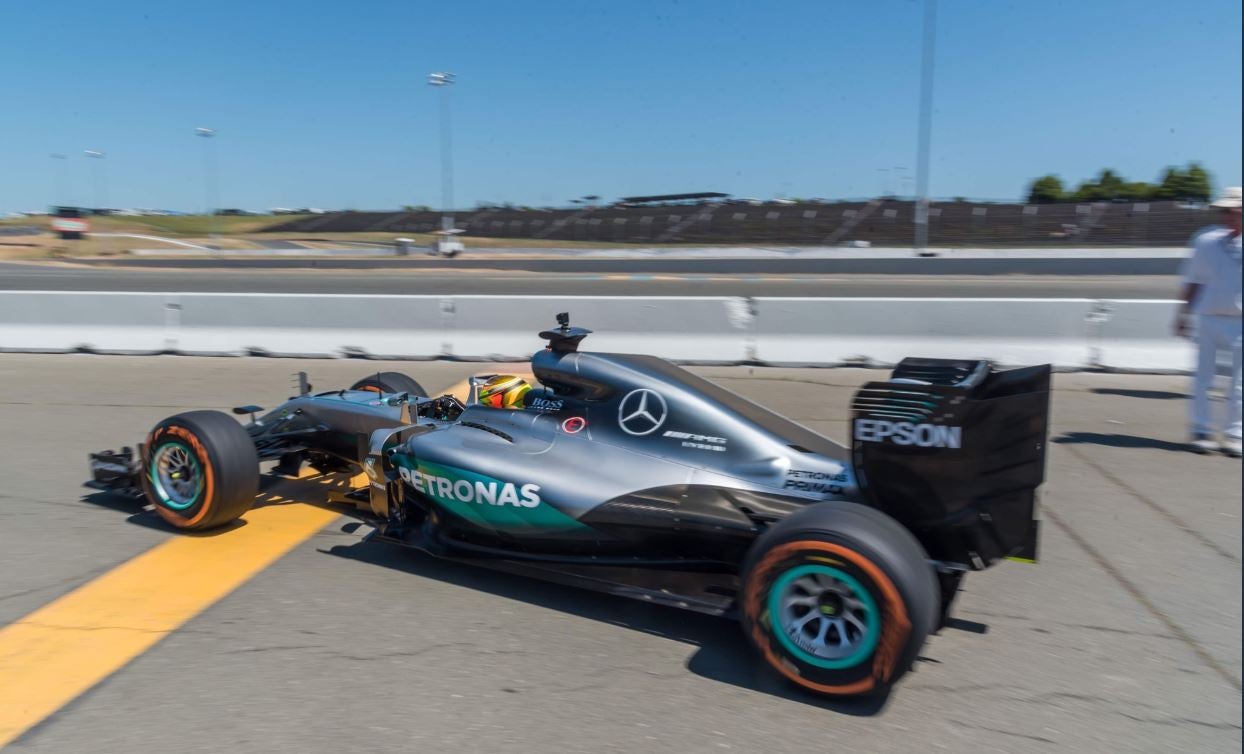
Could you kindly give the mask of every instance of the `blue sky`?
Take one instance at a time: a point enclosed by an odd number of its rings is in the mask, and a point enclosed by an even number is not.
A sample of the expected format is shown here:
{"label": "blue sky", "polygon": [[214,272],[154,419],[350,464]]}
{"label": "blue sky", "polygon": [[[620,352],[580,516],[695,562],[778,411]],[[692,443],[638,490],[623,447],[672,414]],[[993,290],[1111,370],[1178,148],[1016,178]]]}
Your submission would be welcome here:
{"label": "blue sky", "polygon": [[[205,206],[203,160],[193,129],[201,124],[218,128],[221,205],[256,209],[278,206],[380,208],[440,202],[436,92],[424,83],[428,71],[457,72],[453,103],[457,203],[561,204],[581,194],[620,195],[712,190],[748,197],[859,197],[887,190],[909,193],[914,170],[922,4],[913,0],[831,0],[773,3],[698,0],[677,2],[343,2],[7,0],[1,7],[0,212],[44,207],[55,200],[58,167],[73,202],[90,202],[93,187],[83,149],[102,149],[109,204],[194,210]],[[940,197],[1017,198],[1030,178],[1051,171],[1074,183],[1107,166],[1134,180],[1154,180],[1165,165],[1199,160],[1221,185],[1241,183],[1241,3],[1237,0],[940,1],[930,192]]]}

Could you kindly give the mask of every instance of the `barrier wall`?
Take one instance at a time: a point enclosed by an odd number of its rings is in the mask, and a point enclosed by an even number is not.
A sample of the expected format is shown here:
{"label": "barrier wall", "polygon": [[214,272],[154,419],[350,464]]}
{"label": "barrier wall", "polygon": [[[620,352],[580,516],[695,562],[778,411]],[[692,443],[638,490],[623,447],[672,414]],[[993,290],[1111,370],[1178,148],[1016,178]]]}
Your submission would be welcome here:
{"label": "barrier wall", "polygon": [[599,351],[649,354],[688,363],[738,363],[748,360],[748,336],[752,319],[746,299],[726,297],[551,297],[529,296],[452,296],[452,348],[445,355],[465,359],[509,360],[528,357],[542,345],[536,333],[554,327],[557,312],[570,312],[572,324],[596,330],[590,337],[591,349]]}
{"label": "barrier wall", "polygon": [[444,308],[446,300],[433,296],[345,295],[317,294],[206,294],[177,294],[181,309],[174,350],[181,353],[204,354],[236,354],[240,353],[331,357],[345,355],[403,358],[436,358],[446,354],[452,343],[448,337],[452,322]]}
{"label": "barrier wall", "polygon": [[1172,337],[1172,329],[1178,302],[1156,302],[1145,300],[1109,300],[1096,302],[1098,318],[1090,323],[1090,338],[1093,364],[1100,367],[1144,371],[1192,371],[1195,367],[1195,348],[1189,340]]}
{"label": "barrier wall", "polygon": [[426,296],[296,294],[138,293],[0,291],[0,351],[160,353],[421,359],[510,360],[526,358],[543,344],[536,334],[555,325],[555,313],[569,310],[573,324],[597,330],[588,340],[590,350],[646,353],[685,363],[834,366],[851,364],[890,365],[907,356],[990,359],[1002,365],[1049,363],[1064,369],[1101,368],[1142,371],[1188,371],[1192,365],[1192,345],[1169,335],[1175,302],[1151,300],[856,298]]}
{"label": "barrier wall", "polygon": [[0,350],[41,352],[94,351],[116,353],[159,353],[169,349],[171,334],[168,316],[175,294],[151,293],[14,292],[0,292]]}
{"label": "barrier wall", "polygon": [[939,358],[989,358],[1004,364],[1050,363],[1063,366],[1089,364],[1089,352],[1084,323],[1094,304],[1086,299],[1027,300],[1023,299],[756,298],[756,359],[774,365],[809,365],[851,363],[893,364],[908,354]]}

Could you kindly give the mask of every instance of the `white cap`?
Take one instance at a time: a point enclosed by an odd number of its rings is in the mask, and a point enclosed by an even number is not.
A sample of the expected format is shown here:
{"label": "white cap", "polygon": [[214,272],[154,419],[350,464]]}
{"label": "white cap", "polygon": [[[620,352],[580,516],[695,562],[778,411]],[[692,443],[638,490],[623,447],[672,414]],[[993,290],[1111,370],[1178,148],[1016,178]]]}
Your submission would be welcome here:
{"label": "white cap", "polygon": [[1219,196],[1212,202],[1210,206],[1215,208],[1230,209],[1240,209],[1242,204],[1242,199],[1243,193],[1241,187],[1225,187]]}

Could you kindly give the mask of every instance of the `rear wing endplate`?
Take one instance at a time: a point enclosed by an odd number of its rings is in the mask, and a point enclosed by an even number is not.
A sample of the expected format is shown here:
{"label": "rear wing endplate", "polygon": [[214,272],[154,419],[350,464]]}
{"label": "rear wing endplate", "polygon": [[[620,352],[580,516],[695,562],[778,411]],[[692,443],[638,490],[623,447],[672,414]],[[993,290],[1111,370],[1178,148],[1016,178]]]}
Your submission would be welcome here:
{"label": "rear wing endplate", "polygon": [[866,383],[852,402],[852,452],[857,475],[870,502],[899,520],[917,536],[933,559],[979,570],[1002,558],[1035,561],[1037,548],[1036,491],[1044,479],[1049,413],[1051,366],[1046,365],[998,371],[990,362],[908,358],[898,364],[889,381]]}

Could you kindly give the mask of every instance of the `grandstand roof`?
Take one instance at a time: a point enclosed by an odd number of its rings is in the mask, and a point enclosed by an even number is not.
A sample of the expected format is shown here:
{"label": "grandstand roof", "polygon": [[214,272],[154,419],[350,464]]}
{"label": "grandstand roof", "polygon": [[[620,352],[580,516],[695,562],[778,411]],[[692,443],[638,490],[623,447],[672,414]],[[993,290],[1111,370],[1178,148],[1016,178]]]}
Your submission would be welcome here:
{"label": "grandstand roof", "polygon": [[729,194],[714,192],[701,192],[699,193],[690,193],[646,196],[624,197],[620,199],[620,202],[630,204],[651,203],[698,200],[721,198],[728,198]]}

